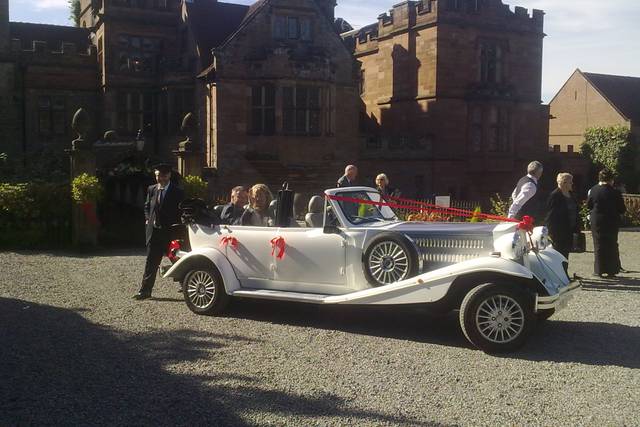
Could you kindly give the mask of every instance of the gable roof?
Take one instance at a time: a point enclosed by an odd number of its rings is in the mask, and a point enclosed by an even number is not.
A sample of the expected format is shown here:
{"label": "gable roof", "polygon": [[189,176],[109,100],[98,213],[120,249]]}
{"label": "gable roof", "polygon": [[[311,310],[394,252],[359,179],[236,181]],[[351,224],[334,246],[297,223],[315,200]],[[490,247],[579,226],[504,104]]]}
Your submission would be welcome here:
{"label": "gable roof", "polygon": [[632,77],[601,74],[582,72],[584,76],[617,110],[629,120],[640,123],[640,77]]}
{"label": "gable roof", "polygon": [[228,37],[236,31],[247,15],[250,7],[245,5],[218,2],[215,0],[199,0],[194,2],[186,2],[188,18],[188,23],[193,33],[199,48],[203,65],[208,65],[212,62],[211,50],[216,47],[220,46]]}
{"label": "gable roof", "polygon": [[64,26],[45,24],[18,22],[10,22],[9,27],[10,39],[21,39],[23,49],[30,49],[33,41],[45,41],[49,50],[60,50],[62,47],[62,43],[71,43],[75,44],[78,51],[88,50],[90,42],[90,29],[68,26]]}

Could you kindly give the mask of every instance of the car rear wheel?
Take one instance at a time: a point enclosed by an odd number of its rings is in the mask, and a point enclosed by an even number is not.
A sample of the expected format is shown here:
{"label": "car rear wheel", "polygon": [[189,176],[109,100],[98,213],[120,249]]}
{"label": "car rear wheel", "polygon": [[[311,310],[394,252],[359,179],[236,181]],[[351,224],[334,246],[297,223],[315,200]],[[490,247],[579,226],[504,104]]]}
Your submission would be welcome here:
{"label": "car rear wheel", "polygon": [[512,351],[522,346],[535,326],[536,317],[534,313],[532,300],[526,294],[507,285],[488,283],[473,288],[465,297],[460,308],[460,325],[467,339],[475,346],[488,353],[495,353]]}
{"label": "car rear wheel", "polygon": [[206,315],[212,315],[219,314],[224,311],[229,301],[229,297],[226,293],[221,275],[216,269],[209,267],[200,267],[191,271],[184,277],[182,287],[185,301],[190,310],[197,314]]}
{"label": "car rear wheel", "polygon": [[418,271],[418,256],[417,251],[410,240],[403,235],[392,233],[382,233],[371,241],[364,253],[363,260],[363,266],[365,275],[370,284],[374,286],[381,286],[407,279],[416,275]]}

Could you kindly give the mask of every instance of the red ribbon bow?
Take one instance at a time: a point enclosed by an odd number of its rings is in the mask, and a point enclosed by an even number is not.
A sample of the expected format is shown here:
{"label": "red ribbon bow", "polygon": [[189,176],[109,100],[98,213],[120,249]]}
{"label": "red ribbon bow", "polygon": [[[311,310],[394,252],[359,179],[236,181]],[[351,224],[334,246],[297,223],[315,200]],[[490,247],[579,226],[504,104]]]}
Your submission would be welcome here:
{"label": "red ribbon bow", "polygon": [[530,233],[533,231],[534,227],[534,218],[530,216],[525,215],[522,219],[517,228],[520,230],[524,230]]}
{"label": "red ribbon bow", "polygon": [[230,244],[234,250],[238,249],[239,242],[238,241],[235,237],[230,236],[226,236],[221,239],[220,244],[221,247],[225,247],[229,245]]}
{"label": "red ribbon bow", "polygon": [[273,256],[275,253],[276,249],[278,249],[278,254],[277,252],[276,258],[280,260],[284,258],[285,252],[286,243],[284,238],[280,236],[279,236],[272,239],[271,242],[272,247],[272,251],[271,255]]}

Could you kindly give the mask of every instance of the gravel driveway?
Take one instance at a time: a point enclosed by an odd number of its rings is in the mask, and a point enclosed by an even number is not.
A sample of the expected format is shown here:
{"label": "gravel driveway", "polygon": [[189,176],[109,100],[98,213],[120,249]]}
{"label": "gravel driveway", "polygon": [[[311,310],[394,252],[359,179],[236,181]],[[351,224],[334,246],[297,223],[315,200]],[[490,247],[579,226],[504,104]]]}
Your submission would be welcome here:
{"label": "gravel driveway", "polygon": [[[591,279],[593,253],[572,256],[570,269],[587,278],[584,289],[567,308],[538,329],[524,350],[497,358],[470,348],[460,331],[456,315],[434,320],[417,311],[326,307],[264,302],[236,302],[225,317],[200,317],[188,311],[173,281],[158,280],[153,300],[138,302],[131,300],[141,275],[144,262],[142,250],[87,256],[59,253],[1,253],[0,288],[0,425],[54,424],[109,425],[468,425],[624,426],[640,425],[640,272],[631,273],[614,280]],[[628,269],[640,270],[640,232],[621,232],[622,264]]]}

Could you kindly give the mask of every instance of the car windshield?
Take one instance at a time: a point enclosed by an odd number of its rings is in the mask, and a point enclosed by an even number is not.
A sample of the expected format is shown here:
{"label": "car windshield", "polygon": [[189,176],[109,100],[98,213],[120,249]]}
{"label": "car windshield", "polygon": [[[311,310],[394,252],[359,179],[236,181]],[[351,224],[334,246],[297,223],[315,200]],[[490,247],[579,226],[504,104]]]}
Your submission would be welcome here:
{"label": "car windshield", "polygon": [[[359,224],[389,220],[396,220],[397,217],[392,209],[387,206],[380,206],[350,201],[337,200],[338,203],[347,220],[353,224]],[[378,192],[370,191],[345,191],[337,194],[337,196],[342,197],[356,199],[366,201],[381,202],[381,197]]]}

